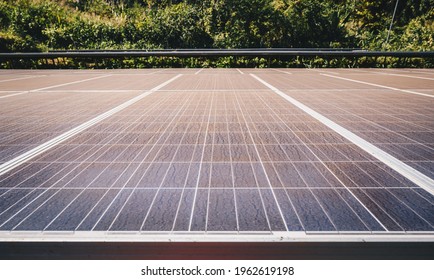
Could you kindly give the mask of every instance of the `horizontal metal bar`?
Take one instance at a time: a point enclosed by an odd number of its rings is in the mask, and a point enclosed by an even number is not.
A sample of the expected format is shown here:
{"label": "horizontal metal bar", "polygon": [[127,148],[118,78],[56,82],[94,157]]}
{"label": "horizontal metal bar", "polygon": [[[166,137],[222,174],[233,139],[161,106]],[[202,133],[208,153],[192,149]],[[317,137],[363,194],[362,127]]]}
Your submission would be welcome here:
{"label": "horizontal metal bar", "polygon": [[336,243],[349,242],[434,242],[434,236],[432,232],[323,232],[285,231],[263,232],[220,232],[216,233],[210,232],[166,232],[162,231],[158,232],[122,231],[123,232],[95,231],[44,232],[38,231],[0,231],[0,242],[31,242],[137,242],[196,242],[200,243],[205,242],[277,242],[281,243],[294,242],[332,242]]}
{"label": "horizontal metal bar", "polygon": [[31,52],[21,53],[0,53],[0,59],[9,59],[13,58],[17,59],[32,58],[57,58],[61,57],[70,58],[114,58],[137,57],[218,57],[233,56],[256,57],[298,56],[313,57],[421,57],[434,58],[434,51],[417,52],[415,51],[374,51],[338,49],[339,50],[325,49],[235,49],[226,49],[228,50],[214,49],[186,50],[180,49],[175,50],[162,50],[140,51],[117,50],[101,51],[92,50],[76,51]]}
{"label": "horizontal metal bar", "polygon": [[230,49],[208,48],[200,48],[190,49],[185,48],[181,49],[145,49],[147,50],[139,49],[123,49],[101,50],[96,49],[76,50],[52,50],[48,52],[110,52],[160,52],[164,51],[171,52],[179,52],[200,51],[218,51],[222,52],[245,51],[259,51],[257,52],[264,51],[347,51],[362,50],[358,48],[246,48]]}

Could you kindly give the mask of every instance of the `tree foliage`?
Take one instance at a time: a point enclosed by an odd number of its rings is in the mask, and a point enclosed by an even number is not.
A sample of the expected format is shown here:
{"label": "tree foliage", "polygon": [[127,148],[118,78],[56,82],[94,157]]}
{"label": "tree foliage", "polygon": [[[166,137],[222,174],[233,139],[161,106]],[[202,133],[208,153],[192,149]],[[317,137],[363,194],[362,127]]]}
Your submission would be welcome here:
{"label": "tree foliage", "polygon": [[0,52],[39,50],[97,49],[204,48],[289,48],[293,47],[302,48],[346,47],[376,50],[433,50],[434,0],[399,1],[389,42],[385,43],[396,0],[375,1],[333,0],[153,0],[0,0]]}

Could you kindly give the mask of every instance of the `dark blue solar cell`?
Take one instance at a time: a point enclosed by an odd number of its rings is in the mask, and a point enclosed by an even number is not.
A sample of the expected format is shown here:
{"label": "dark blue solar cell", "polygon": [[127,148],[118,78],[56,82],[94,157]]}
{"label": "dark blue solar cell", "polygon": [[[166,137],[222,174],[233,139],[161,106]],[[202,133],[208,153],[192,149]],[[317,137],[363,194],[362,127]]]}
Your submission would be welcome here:
{"label": "dark blue solar cell", "polygon": [[368,231],[369,229],[365,226],[361,220],[356,214],[334,190],[330,189],[313,189],[312,191],[321,204],[336,227],[338,231]]}
{"label": "dark blue solar cell", "polygon": [[210,187],[213,188],[232,188],[233,186],[232,171],[231,164],[212,163]]}
{"label": "dark blue solar cell", "polygon": [[183,188],[185,184],[188,175],[188,171],[190,166],[190,164],[186,163],[172,163],[169,167],[169,168],[163,182],[162,183],[161,187],[164,188]]}
{"label": "dark blue solar cell", "polygon": [[122,210],[116,215],[118,215],[109,230],[116,231],[136,231],[140,230],[146,215],[149,210],[152,201],[156,193],[155,189],[147,190],[149,189],[134,189],[130,195],[129,199],[122,205]]}
{"label": "dark blue solar cell", "polygon": [[207,189],[198,189],[197,192],[196,199],[194,207],[193,217],[191,223],[191,230],[194,231],[204,231],[206,228],[207,205],[208,203],[208,194],[209,190]]}
{"label": "dark blue solar cell", "polygon": [[169,163],[162,163],[154,162],[147,169],[145,174],[142,174],[142,178],[140,180],[137,185],[138,188],[158,188],[162,184],[162,180],[164,179],[169,168]]}
{"label": "dark blue solar cell", "polygon": [[79,224],[76,229],[76,230],[85,231],[91,230],[97,223],[98,221],[105,211],[109,206],[113,199],[117,196],[120,191],[123,191],[120,189],[111,189],[104,193],[100,198],[96,204],[91,210]]}
{"label": "dark blue solar cell", "polygon": [[335,231],[337,230],[321,207],[312,194],[309,189],[288,189],[287,191],[290,198],[294,205],[296,211],[306,231]]}
{"label": "dark blue solar cell", "polygon": [[95,226],[94,229],[96,231],[104,231],[108,230],[110,226],[121,209],[121,208],[127,200],[130,194],[133,190],[131,189],[122,189],[118,194],[112,201],[108,208],[104,209],[105,212],[97,219],[99,220]]}
{"label": "dark blue solar cell", "polygon": [[237,231],[237,224],[235,204],[234,193],[234,189],[211,189],[210,194],[208,213],[207,231]]}
{"label": "dark blue solar cell", "polygon": [[343,188],[341,189],[336,189],[336,191],[348,204],[351,208],[363,222],[370,231],[384,231],[386,230],[364,204],[354,196],[351,192],[353,190],[348,190]]}
{"label": "dark blue solar cell", "polygon": [[258,190],[252,189],[236,189],[237,208],[239,221],[239,227],[240,231],[263,231],[270,230],[260,195]]}
{"label": "dark blue solar cell", "polygon": [[400,200],[413,210],[420,216],[433,226],[434,224],[434,196],[431,201],[424,198],[418,194],[412,189],[390,189],[389,191],[393,194]]}
{"label": "dark blue solar cell", "polygon": [[424,231],[432,231],[433,227],[430,225],[418,215],[408,207],[401,202],[385,190],[383,189],[378,190],[372,189],[365,190],[372,198],[374,200],[385,209],[386,212],[392,217],[407,231],[416,231],[420,230]]}
{"label": "dark blue solar cell", "polygon": [[264,202],[264,206],[270,225],[271,230],[276,231],[285,231],[286,229],[284,220],[283,215],[279,209],[278,203],[277,200],[270,189],[261,189],[260,191]]}
{"label": "dark blue solar cell", "polygon": [[[289,198],[285,190],[283,189],[274,189],[275,196],[278,204],[282,212],[287,227],[289,231],[304,231],[303,227],[294,209],[294,207]],[[269,214],[269,216],[275,217],[274,219],[270,219],[272,230],[285,230],[280,225],[281,220],[280,213],[277,212],[277,206],[273,204],[274,197],[271,196],[271,190],[261,190],[264,194],[264,200],[267,201],[266,208],[271,208],[272,210],[266,212],[269,213],[273,213],[273,215]],[[272,209],[268,204],[273,205]],[[271,223],[271,220],[275,220],[276,221]]]}
{"label": "dark blue solar cell", "polygon": [[359,201],[361,201],[366,207],[379,221],[388,231],[402,231],[404,230],[387,212],[383,205],[380,204],[365,193],[365,190],[357,189],[351,189],[351,191]]}
{"label": "dark blue solar cell", "polygon": [[[10,208],[0,216],[0,230],[11,230],[17,225],[26,217],[29,215],[38,207],[53,195],[57,190],[45,190],[41,191],[39,190],[36,192],[32,192],[30,196],[26,196],[23,200],[20,200],[17,204]],[[17,197],[16,200],[18,200],[22,197]]]}
{"label": "dark blue solar cell", "polygon": [[84,191],[73,203],[66,208],[60,216],[56,218],[46,230],[63,231],[73,231],[86,216],[91,210],[103,195],[108,191],[103,189],[97,190],[93,189]]}
{"label": "dark blue solar cell", "polygon": [[82,190],[73,190],[61,190],[45,203],[39,207],[28,217],[24,219],[22,223],[16,227],[16,230],[42,230],[67,207],[68,204],[73,201]]}
{"label": "dark blue solar cell", "polygon": [[21,185],[22,183],[24,187],[29,187],[33,188],[38,187],[41,182],[48,179],[55,174],[55,167],[63,167],[63,165],[52,165],[51,167],[49,163],[36,163],[32,164],[27,164],[20,169],[18,173],[17,170],[12,170],[11,172],[7,173],[0,177],[0,188],[13,188]]}
{"label": "dark blue solar cell", "polygon": [[[158,193],[146,219],[141,229],[143,231],[170,231],[173,227],[174,222],[180,200],[181,190],[165,189],[161,189]],[[133,207],[128,211],[135,211]]]}
{"label": "dark blue solar cell", "polygon": [[190,218],[193,201],[195,190],[193,189],[185,189],[183,192],[180,203],[180,205],[178,205],[178,211],[175,222],[174,226],[174,230],[177,231],[187,231],[189,228]]}
{"label": "dark blue solar cell", "polygon": [[434,195],[433,195],[429,193],[425,190],[420,188],[413,188],[413,190],[419,194],[421,196],[427,200],[431,202],[429,203],[434,203],[433,200],[434,202]]}

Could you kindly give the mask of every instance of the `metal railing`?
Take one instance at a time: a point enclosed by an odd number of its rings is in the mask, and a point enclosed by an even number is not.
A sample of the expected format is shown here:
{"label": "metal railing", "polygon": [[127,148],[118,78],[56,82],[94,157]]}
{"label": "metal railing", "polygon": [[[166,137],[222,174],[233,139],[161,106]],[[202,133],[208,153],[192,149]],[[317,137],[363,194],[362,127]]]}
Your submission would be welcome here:
{"label": "metal railing", "polygon": [[295,57],[299,56],[304,57],[397,57],[420,58],[434,58],[434,51],[370,51],[358,49],[329,49],[325,48],[311,49],[295,49],[279,48],[277,49],[174,49],[152,50],[88,50],[66,51],[32,52],[10,53],[0,53],[0,59],[33,59],[56,58],[123,58],[146,57],[223,57],[229,56],[240,57]]}

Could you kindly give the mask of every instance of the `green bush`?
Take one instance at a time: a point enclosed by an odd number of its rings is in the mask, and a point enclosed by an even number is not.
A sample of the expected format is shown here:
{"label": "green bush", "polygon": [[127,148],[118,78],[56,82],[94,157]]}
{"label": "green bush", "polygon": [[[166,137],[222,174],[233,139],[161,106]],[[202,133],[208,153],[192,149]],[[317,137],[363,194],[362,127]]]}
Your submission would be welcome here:
{"label": "green bush", "polygon": [[31,36],[33,40],[39,43],[45,42],[47,38],[44,31],[51,26],[61,24],[64,20],[62,16],[62,7],[59,7],[55,2],[49,1],[34,2],[29,0],[25,1],[18,1],[16,8],[13,10],[11,22],[11,26],[15,33],[23,37],[27,36]]}
{"label": "green bush", "polygon": [[[392,30],[388,42],[386,40],[395,1],[312,0],[109,0],[0,0],[0,51],[41,51],[45,50],[112,49],[204,48],[235,48],[346,47],[373,50],[433,50],[434,35],[432,0],[400,1]],[[164,58],[80,60],[62,60],[43,66],[49,67],[55,64],[65,67],[148,67],[154,66],[187,67],[293,67],[426,66],[432,65],[432,59],[388,59],[362,58],[358,59],[298,58],[241,58],[228,57],[224,58]],[[42,67],[43,60],[33,61],[36,67]]]}
{"label": "green bush", "polygon": [[76,18],[67,25],[60,26],[56,26],[46,29],[44,33],[51,49],[103,49],[114,48],[122,42],[122,33],[120,29],[112,25],[101,22],[94,22],[80,18]]}
{"label": "green bush", "polygon": [[3,52],[17,52],[40,51],[44,48],[40,46],[37,46],[34,42],[31,37],[28,36],[24,37],[11,33],[7,32],[1,32],[0,30],[0,51]]}
{"label": "green bush", "polygon": [[9,27],[11,23],[12,14],[13,12],[13,8],[9,6],[6,2],[0,1],[0,29],[4,29]]}
{"label": "green bush", "polygon": [[142,30],[142,36],[147,39],[150,44],[164,48],[202,48],[211,47],[212,43],[210,35],[206,33],[204,27],[200,24],[201,20],[201,15],[199,10],[197,7],[183,3],[168,6],[163,9],[151,10],[144,27]]}
{"label": "green bush", "polygon": [[434,10],[431,10],[431,13],[425,16],[422,16],[411,20],[404,30],[403,35],[399,39],[400,49],[419,51],[428,51],[434,49]]}

